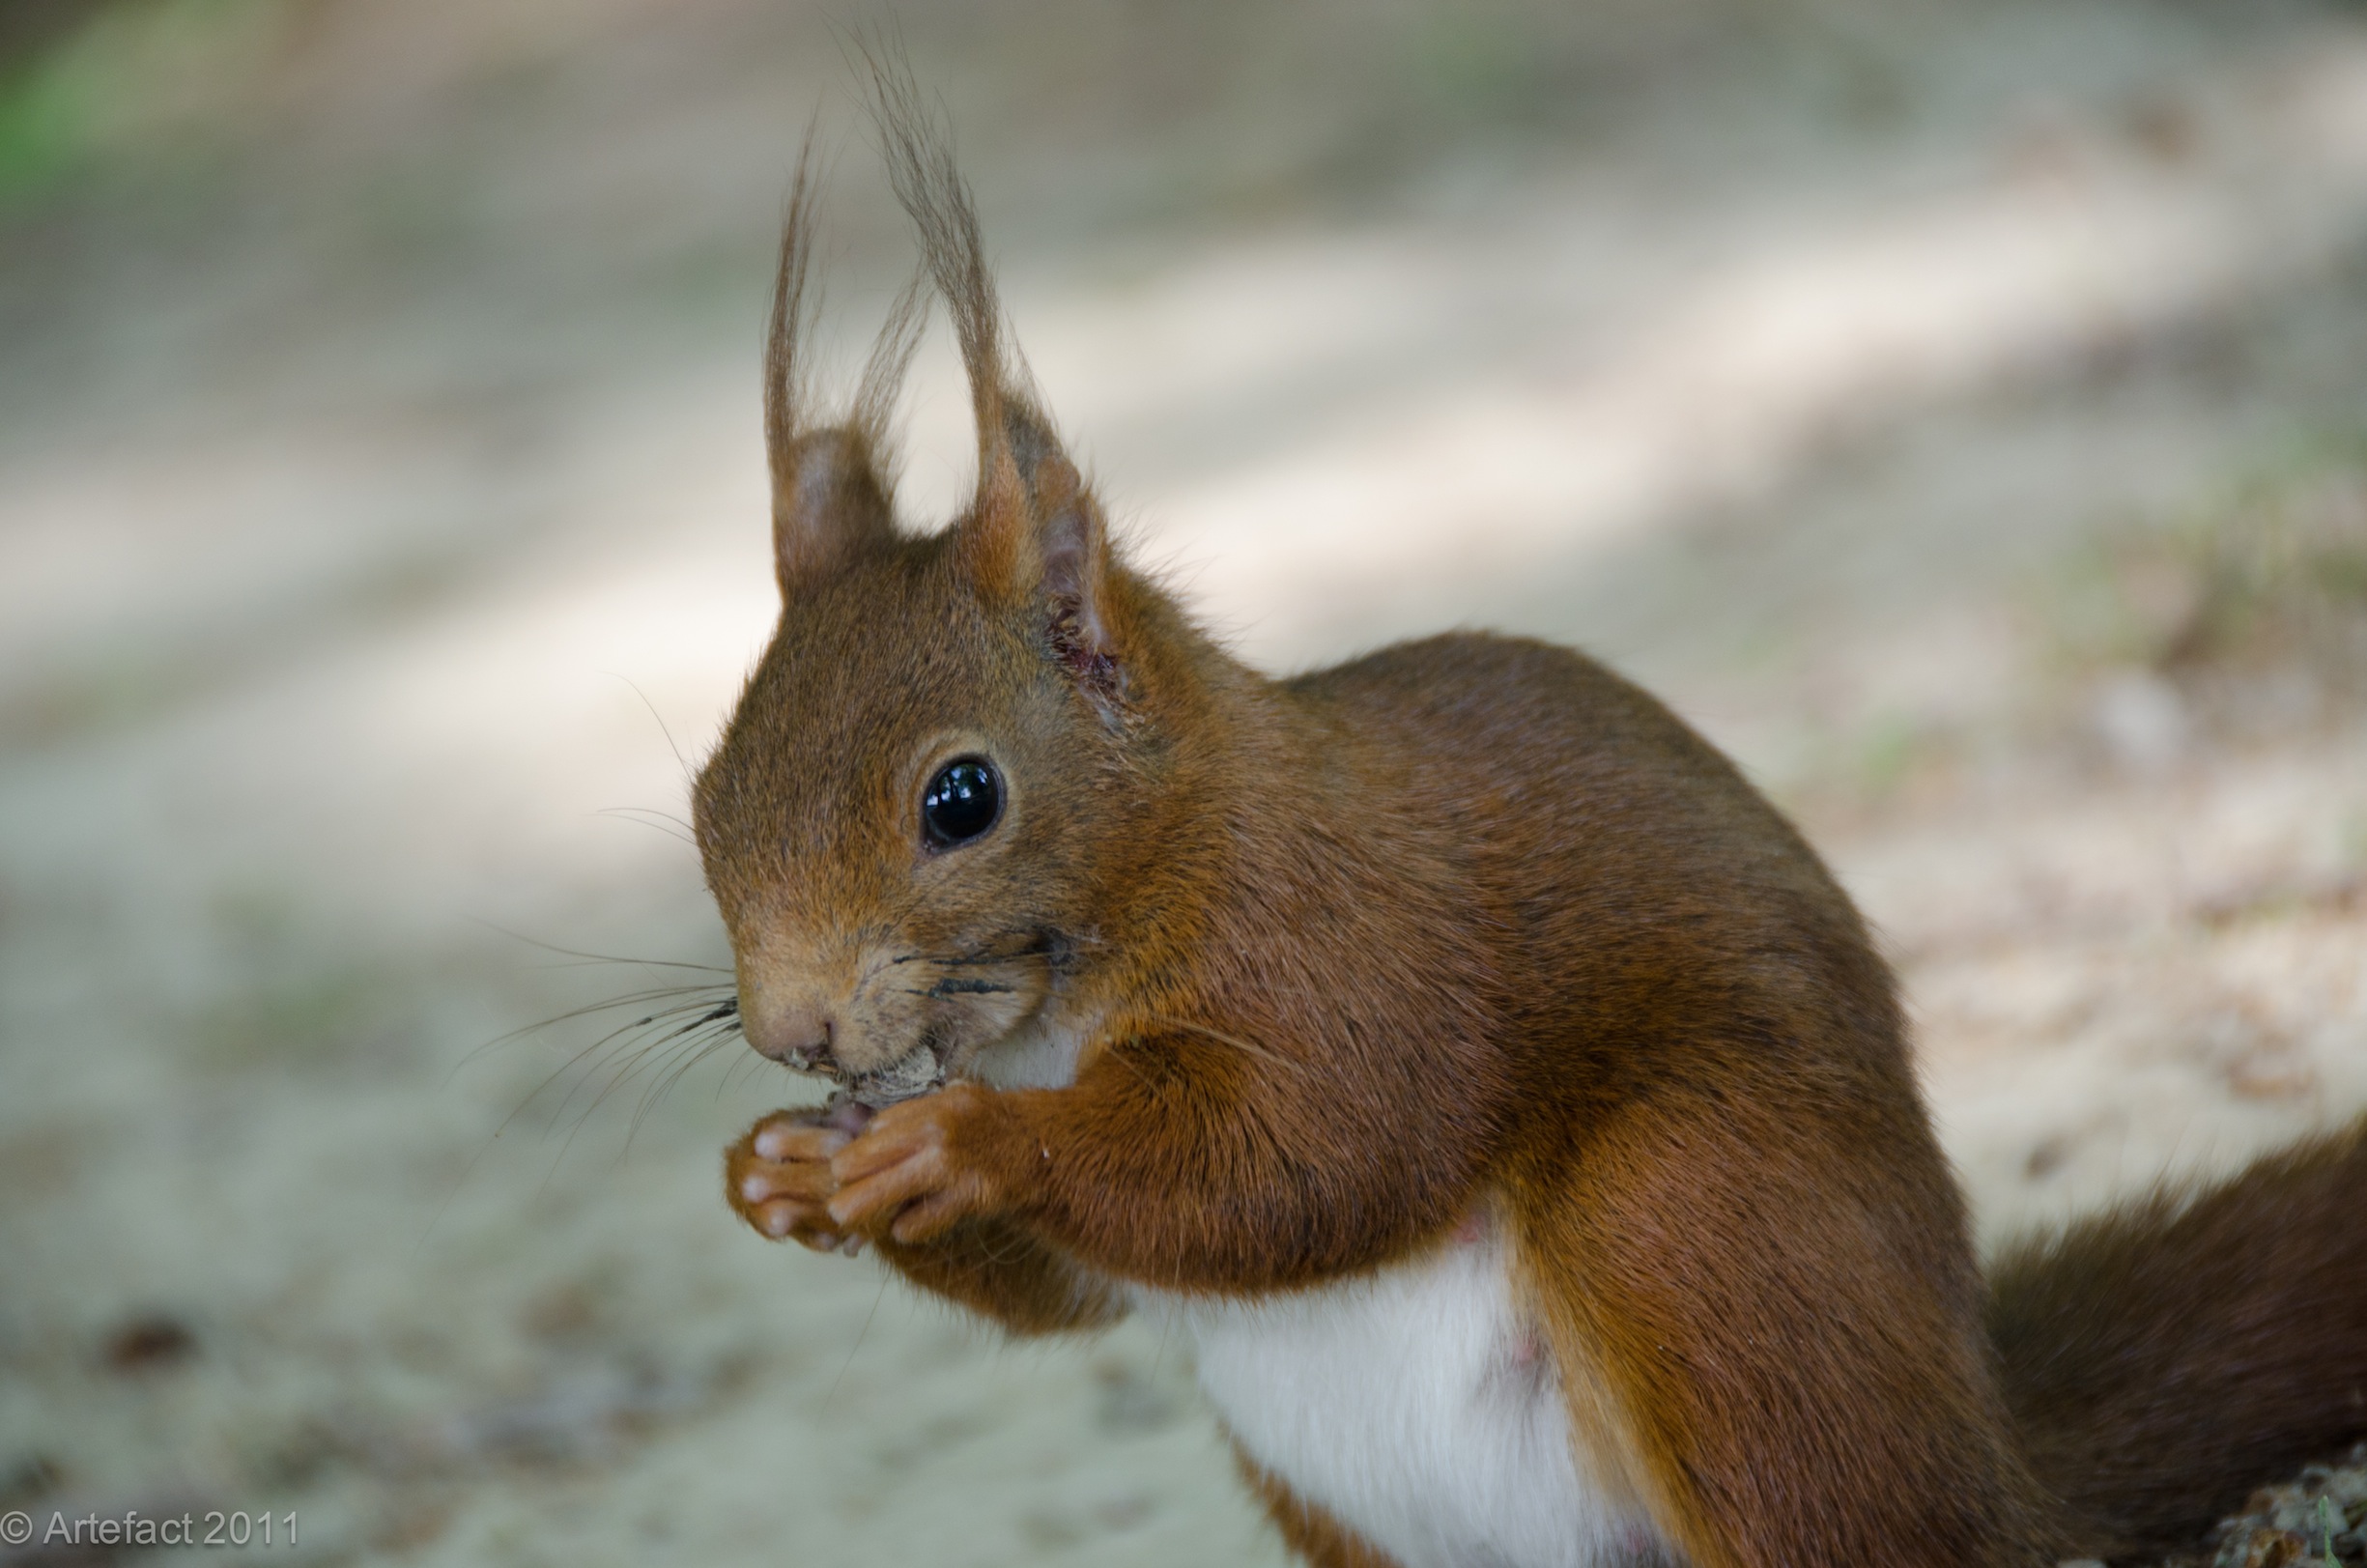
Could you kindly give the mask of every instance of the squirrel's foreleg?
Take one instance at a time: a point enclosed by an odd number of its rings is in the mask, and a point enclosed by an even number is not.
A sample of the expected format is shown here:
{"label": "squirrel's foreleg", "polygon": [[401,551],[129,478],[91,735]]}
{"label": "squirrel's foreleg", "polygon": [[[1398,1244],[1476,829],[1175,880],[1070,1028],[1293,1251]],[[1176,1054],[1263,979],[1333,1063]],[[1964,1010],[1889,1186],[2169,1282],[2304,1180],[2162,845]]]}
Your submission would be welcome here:
{"label": "squirrel's foreleg", "polygon": [[1183,1033],[1137,1038],[1097,1052],[1070,1088],[999,1092],[965,1083],[890,1108],[832,1161],[841,1185],[830,1213],[847,1232],[918,1242],[970,1218],[995,1218],[1019,1227],[1096,1272],[1153,1286],[1245,1294],[1314,1282],[1381,1263],[1453,1226],[1476,1192],[1489,1128],[1474,1098],[1443,1103],[1418,1086],[1344,1073],[1331,1082],[1269,1050],[1254,1059],[1232,1044]]}

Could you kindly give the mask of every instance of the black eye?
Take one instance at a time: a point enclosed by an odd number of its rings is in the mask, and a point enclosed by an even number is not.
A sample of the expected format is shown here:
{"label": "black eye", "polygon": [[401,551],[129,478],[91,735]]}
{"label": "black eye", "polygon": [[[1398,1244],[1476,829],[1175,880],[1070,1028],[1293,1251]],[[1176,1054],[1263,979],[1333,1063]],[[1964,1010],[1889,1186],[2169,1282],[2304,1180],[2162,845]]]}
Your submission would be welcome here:
{"label": "black eye", "polygon": [[1001,782],[993,766],[982,757],[964,757],[948,764],[935,775],[923,797],[922,813],[925,835],[933,847],[947,848],[974,840],[992,828],[999,816],[1002,801]]}

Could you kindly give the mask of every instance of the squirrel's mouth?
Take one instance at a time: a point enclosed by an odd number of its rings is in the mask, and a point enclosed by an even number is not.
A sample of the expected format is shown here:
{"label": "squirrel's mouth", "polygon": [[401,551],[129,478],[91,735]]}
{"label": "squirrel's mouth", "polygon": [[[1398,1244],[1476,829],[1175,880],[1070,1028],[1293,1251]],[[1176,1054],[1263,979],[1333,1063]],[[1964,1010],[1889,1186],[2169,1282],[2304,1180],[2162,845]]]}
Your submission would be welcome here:
{"label": "squirrel's mouth", "polygon": [[932,1040],[924,1038],[910,1052],[887,1066],[845,1077],[841,1085],[853,1100],[876,1110],[902,1100],[912,1098],[942,1087],[947,1078],[947,1068]]}

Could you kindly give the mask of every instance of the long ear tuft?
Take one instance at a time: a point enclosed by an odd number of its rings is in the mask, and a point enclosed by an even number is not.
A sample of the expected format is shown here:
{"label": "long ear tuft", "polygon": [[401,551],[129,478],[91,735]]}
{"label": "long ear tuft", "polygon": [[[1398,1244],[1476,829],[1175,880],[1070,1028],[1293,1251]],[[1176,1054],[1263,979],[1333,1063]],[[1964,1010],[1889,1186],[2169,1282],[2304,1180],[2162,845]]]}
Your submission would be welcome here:
{"label": "long ear tuft", "polygon": [[850,419],[877,450],[884,452],[889,445],[897,400],[920,344],[927,322],[929,279],[925,270],[917,270],[900,291],[866,362]]}
{"label": "long ear tuft", "polygon": [[1125,677],[1108,623],[1109,547],[1103,514],[1061,444],[1009,339],[970,191],[959,174],[949,136],[926,104],[900,53],[866,51],[871,78],[871,110],[896,193],[918,231],[925,271],[947,304],[971,392],[980,443],[978,491],[971,514],[961,525],[963,557],[975,583],[989,596],[1038,608],[1047,651],[1072,674],[1104,717],[1116,720],[1125,697]]}
{"label": "long ear tuft", "polygon": [[882,462],[895,394],[917,343],[926,301],[917,287],[907,286],[871,354],[851,418],[832,428],[807,428],[811,379],[802,354],[819,300],[809,283],[815,193],[813,135],[810,129],[799,158],[784,217],[764,353],[764,431],[771,480],[776,574],[786,602],[802,587],[893,538],[893,502]]}
{"label": "long ear tuft", "polygon": [[927,107],[900,53],[865,52],[871,75],[871,114],[888,166],[893,189],[918,230],[924,267],[948,305],[971,392],[983,444],[1002,423],[1002,406],[1011,378],[1004,360],[999,301],[985,258],[974,204],[956,166],[949,138]]}

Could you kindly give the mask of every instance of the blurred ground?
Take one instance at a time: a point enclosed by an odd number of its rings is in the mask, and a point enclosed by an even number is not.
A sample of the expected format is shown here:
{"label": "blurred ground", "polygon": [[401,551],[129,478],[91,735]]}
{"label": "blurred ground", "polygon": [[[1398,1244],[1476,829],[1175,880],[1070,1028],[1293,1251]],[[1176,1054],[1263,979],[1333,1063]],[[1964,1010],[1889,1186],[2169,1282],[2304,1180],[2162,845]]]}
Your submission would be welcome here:
{"label": "blurred ground", "polygon": [[[726,963],[690,851],[666,831],[684,781],[769,622],[754,354],[774,221],[800,129],[815,112],[835,147],[833,318],[854,352],[908,263],[848,90],[841,14],[744,0],[170,0],[28,6],[0,39],[0,1508],[297,1511],[303,1562],[1156,1564],[1276,1561],[1155,1325],[1072,1346],[1006,1348],[853,1264],[770,1248],[733,1228],[714,1190],[722,1143],[795,1089],[718,1056],[653,1099],[671,1058],[594,1056],[588,1020],[481,1049],[536,1019],[694,972],[581,963],[547,950]],[[953,113],[1036,373],[1136,537],[1253,660],[1291,669],[1443,624],[1490,624],[1581,642],[1662,691],[1797,813],[1880,927],[1907,980],[1936,1109],[1991,1238],[2176,1170],[2218,1168],[2367,1101],[2367,19],[2354,8],[2229,0],[1750,0],[1123,6],[944,0],[900,8],[902,37]],[[908,499],[932,516],[964,482],[963,411],[940,344],[913,400]]]}

